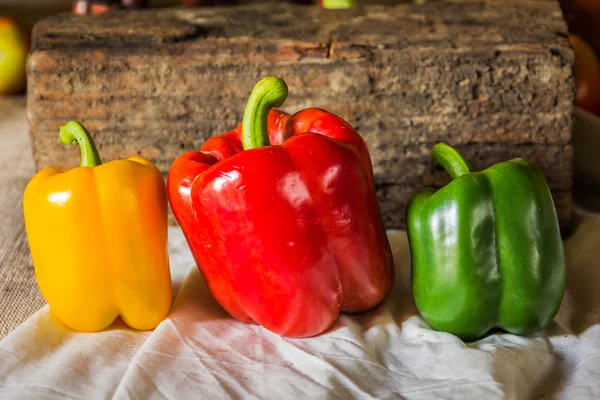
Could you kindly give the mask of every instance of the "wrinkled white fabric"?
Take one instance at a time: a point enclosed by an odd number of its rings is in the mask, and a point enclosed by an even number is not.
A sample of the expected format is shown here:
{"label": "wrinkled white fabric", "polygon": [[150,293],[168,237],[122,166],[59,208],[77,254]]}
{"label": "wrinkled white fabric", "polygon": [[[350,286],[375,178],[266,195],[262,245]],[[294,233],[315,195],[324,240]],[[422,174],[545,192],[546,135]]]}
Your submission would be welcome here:
{"label": "wrinkled white fabric", "polygon": [[477,342],[464,343],[453,335],[432,330],[418,315],[410,294],[410,259],[405,232],[389,232],[397,267],[397,282],[388,302],[362,316],[342,316],[329,331],[313,339],[284,339],[255,325],[246,325],[231,318],[220,308],[208,291],[190,255],[180,230],[172,227],[169,232],[172,272],[176,297],[169,317],[152,332],[136,332],[117,322],[103,332],[90,334],[71,332],[53,317],[48,307],[43,308],[0,342],[0,398],[21,399],[37,398],[116,399],[197,399],[201,398],[288,399],[329,398],[333,399],[442,398],[600,398],[600,269],[600,260],[597,253],[600,242],[600,215],[581,213],[577,231],[565,243],[568,262],[568,284],[562,307],[555,321],[543,332],[527,337],[496,332]]}

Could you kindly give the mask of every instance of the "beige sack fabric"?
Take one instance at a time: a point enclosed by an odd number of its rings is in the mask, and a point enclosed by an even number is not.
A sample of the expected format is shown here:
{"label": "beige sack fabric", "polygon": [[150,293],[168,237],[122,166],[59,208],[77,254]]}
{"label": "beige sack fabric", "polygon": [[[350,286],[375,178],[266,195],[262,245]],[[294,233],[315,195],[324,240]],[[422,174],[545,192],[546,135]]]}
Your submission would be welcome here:
{"label": "beige sack fabric", "polygon": [[24,97],[0,98],[0,340],[46,303],[37,288],[24,227],[22,207],[22,194],[29,180],[34,175],[34,166],[29,145]]}

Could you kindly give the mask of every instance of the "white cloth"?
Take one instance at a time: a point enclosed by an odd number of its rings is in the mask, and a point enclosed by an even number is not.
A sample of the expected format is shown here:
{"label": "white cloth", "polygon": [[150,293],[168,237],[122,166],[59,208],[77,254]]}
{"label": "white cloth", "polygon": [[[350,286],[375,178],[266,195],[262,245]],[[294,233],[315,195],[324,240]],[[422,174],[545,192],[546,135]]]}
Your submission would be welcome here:
{"label": "white cloth", "polygon": [[596,256],[600,242],[600,215],[580,213],[577,232],[565,242],[568,261],[568,284],[562,307],[555,321],[543,332],[526,338],[498,332],[474,343],[464,343],[451,334],[433,331],[418,315],[410,294],[410,258],[405,232],[389,232],[397,267],[397,282],[389,299],[384,305],[362,316],[341,316],[332,329],[314,339],[284,339],[255,325],[246,325],[231,318],[221,309],[209,293],[178,228],[170,228],[170,252],[176,297],[169,317],[152,332],[136,332],[117,322],[103,332],[90,334],[71,332],[57,321],[46,306],[11,333],[0,344],[0,398],[21,399],[52,399],[61,397],[80,399],[130,398],[209,399],[233,398],[288,399],[321,398],[342,399],[433,398],[600,398],[600,259]]}

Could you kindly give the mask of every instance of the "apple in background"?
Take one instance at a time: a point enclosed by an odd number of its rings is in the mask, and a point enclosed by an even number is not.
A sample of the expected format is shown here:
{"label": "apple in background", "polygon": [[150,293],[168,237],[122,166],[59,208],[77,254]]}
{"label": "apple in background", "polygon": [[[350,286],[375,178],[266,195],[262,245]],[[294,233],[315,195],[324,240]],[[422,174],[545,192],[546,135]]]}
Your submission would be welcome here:
{"label": "apple in background", "polygon": [[25,33],[13,19],[0,16],[0,95],[14,94],[22,92],[26,86],[26,62],[30,44],[29,36]]}

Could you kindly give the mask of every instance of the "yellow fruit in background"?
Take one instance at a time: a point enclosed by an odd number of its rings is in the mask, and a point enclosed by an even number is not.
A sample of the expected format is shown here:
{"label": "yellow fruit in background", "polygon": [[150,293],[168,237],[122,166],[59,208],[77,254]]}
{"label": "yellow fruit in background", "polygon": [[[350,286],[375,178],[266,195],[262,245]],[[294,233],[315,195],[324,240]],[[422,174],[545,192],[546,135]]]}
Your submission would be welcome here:
{"label": "yellow fruit in background", "polygon": [[26,61],[29,48],[29,37],[23,32],[15,21],[9,18],[0,16],[0,95],[19,93],[25,89],[26,83]]}

